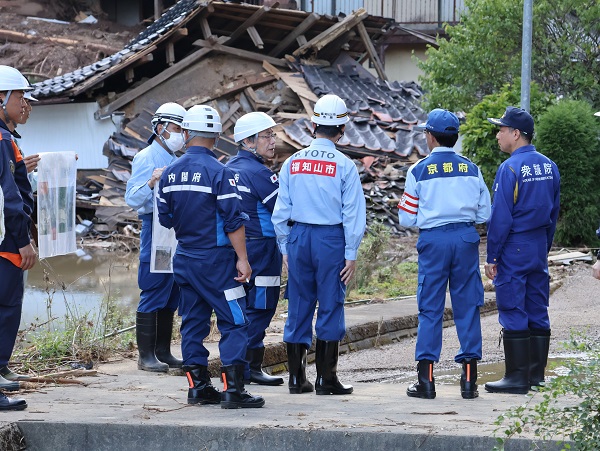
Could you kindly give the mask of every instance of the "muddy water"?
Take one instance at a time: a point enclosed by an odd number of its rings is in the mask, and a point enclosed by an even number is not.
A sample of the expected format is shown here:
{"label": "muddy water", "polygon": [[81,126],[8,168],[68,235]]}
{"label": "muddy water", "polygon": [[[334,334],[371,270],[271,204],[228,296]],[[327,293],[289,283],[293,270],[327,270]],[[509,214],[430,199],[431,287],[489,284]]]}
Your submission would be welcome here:
{"label": "muddy water", "polygon": [[123,256],[104,251],[80,251],[76,254],[49,258],[37,263],[35,267],[28,272],[21,324],[21,329],[32,323],[43,323],[51,317],[62,318],[67,314],[82,316],[87,313],[89,317],[97,316],[102,300],[110,296],[125,313],[135,312],[139,298],[139,291],[137,283],[138,254],[130,254]]}
{"label": "muddy water", "polygon": [[[505,370],[504,362],[489,364],[478,364],[478,378],[477,382],[481,387],[487,382],[495,381],[503,377]],[[585,359],[585,355],[558,355],[556,356],[550,356],[548,360],[548,365],[545,374],[546,380],[559,375],[565,375],[568,371],[564,365],[566,359],[576,359],[580,360]],[[461,370],[458,364],[456,370],[444,371],[434,371],[436,385],[460,385]],[[377,382],[386,383],[403,384],[410,385],[416,381],[416,376],[414,371],[409,372],[403,372],[393,376],[389,376],[384,379],[377,380]],[[369,381],[375,382],[374,379]]]}

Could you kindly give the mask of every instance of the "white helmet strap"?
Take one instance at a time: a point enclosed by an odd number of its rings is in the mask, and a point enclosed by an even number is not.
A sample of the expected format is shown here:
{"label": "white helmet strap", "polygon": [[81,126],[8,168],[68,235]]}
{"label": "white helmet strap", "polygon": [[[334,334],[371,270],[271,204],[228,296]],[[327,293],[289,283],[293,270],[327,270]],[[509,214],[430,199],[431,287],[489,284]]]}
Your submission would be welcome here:
{"label": "white helmet strap", "polygon": [[16,125],[9,115],[6,106],[12,93],[12,90],[8,90],[7,92],[6,90],[6,95],[4,100],[2,103],[2,110],[3,110],[7,125],[10,123],[13,123],[13,125]]}

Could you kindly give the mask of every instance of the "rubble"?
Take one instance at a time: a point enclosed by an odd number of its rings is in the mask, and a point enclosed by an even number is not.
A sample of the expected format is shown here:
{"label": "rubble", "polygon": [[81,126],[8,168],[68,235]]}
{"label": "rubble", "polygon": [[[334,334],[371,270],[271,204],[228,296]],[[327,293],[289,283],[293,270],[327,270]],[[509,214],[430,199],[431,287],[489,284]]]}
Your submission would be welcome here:
{"label": "rubble", "polygon": [[[147,144],[151,115],[162,102],[176,100],[186,108],[199,104],[210,104],[220,112],[223,123],[223,133],[216,150],[220,160],[225,161],[238,151],[232,138],[234,122],[242,115],[251,111],[262,111],[274,117],[278,124],[275,170],[287,156],[309,144],[312,138],[312,106],[320,96],[331,92],[343,98],[349,107],[351,119],[344,136],[336,146],[354,160],[359,170],[368,205],[368,222],[383,221],[396,233],[408,233],[398,223],[396,206],[402,194],[407,166],[428,153],[423,135],[412,130],[413,125],[427,117],[419,105],[422,92],[416,82],[389,82],[375,48],[394,21],[368,15],[363,8],[345,17],[335,17],[278,8],[278,4],[258,6],[210,1],[181,0],[122,48],[95,62],[35,84],[34,96],[46,104],[62,99],[73,101],[95,98],[100,106],[95,116],[99,118],[119,114],[120,130],[105,143],[103,152],[109,159],[108,169],[89,176],[78,185],[78,207],[95,210],[95,230],[107,233],[137,224],[137,214],[126,205],[123,198],[134,155]],[[372,75],[360,64],[368,58],[379,76]]]}

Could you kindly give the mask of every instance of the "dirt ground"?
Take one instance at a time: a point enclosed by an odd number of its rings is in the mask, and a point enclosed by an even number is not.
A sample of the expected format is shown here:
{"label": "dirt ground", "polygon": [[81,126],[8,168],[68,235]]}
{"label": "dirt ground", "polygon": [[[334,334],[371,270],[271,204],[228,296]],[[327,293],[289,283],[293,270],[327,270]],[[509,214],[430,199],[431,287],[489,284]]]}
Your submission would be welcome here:
{"label": "dirt ground", "polygon": [[[555,279],[560,281],[559,286],[550,297],[550,314],[552,334],[550,350],[550,357],[564,355],[562,344],[569,338],[572,331],[584,331],[588,337],[598,337],[600,330],[600,305],[596,293],[600,286],[600,282],[592,277],[590,264],[576,262],[573,266],[551,268]],[[340,356],[339,372],[346,382],[380,380],[387,378],[393,379],[404,373],[412,374],[415,370],[414,354],[416,337],[412,337],[393,344]],[[503,348],[498,346],[499,332],[501,328],[497,320],[497,313],[482,318],[483,349],[482,364],[502,362],[504,358]],[[459,346],[455,327],[444,328],[442,353],[440,361],[435,367],[435,371],[441,372],[460,368],[453,360]]]}
{"label": "dirt ground", "polygon": [[[0,64],[16,67],[34,83],[40,81],[70,72],[80,67],[91,64],[122,49],[130,40],[138,34],[142,27],[125,27],[109,21],[101,20],[96,24],[80,24],[76,22],[65,24],[46,22],[28,16],[33,15],[44,18],[55,18],[56,14],[51,11],[24,11],[20,14],[13,13],[17,8],[10,5],[11,1],[0,1]],[[19,33],[29,36],[25,39]],[[75,45],[70,41],[76,41]]]}

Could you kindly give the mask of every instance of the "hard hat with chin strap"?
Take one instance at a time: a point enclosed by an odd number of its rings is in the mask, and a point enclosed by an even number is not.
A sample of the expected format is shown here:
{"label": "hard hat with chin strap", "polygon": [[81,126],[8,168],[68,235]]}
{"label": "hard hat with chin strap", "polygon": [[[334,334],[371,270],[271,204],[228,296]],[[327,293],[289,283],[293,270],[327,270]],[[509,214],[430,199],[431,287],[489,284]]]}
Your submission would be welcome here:
{"label": "hard hat with chin strap", "polygon": [[264,112],[251,112],[240,117],[236,122],[234,129],[234,141],[239,143],[244,139],[253,136],[260,132],[271,128],[277,125],[273,119]]}
{"label": "hard hat with chin strap", "polygon": [[337,126],[345,124],[350,121],[345,103],[338,95],[329,94],[322,97],[316,102],[313,115],[311,119],[315,124],[322,125]]}
{"label": "hard hat with chin strap", "polygon": [[185,108],[178,104],[173,102],[169,102],[160,106],[156,111],[151,121],[154,130],[158,123],[165,122],[170,122],[175,124],[181,126],[182,120],[186,113]]}
{"label": "hard hat with chin strap", "polygon": [[215,137],[222,132],[222,126],[219,114],[215,109],[207,105],[197,105],[190,108],[185,115],[182,122],[182,128],[191,132],[197,136]]}

